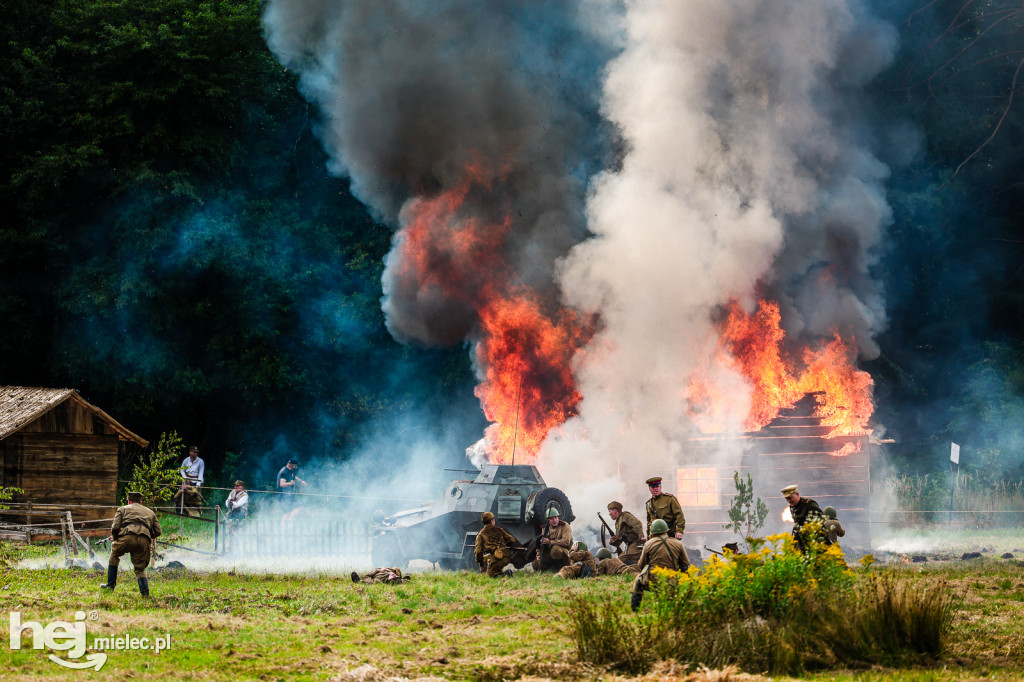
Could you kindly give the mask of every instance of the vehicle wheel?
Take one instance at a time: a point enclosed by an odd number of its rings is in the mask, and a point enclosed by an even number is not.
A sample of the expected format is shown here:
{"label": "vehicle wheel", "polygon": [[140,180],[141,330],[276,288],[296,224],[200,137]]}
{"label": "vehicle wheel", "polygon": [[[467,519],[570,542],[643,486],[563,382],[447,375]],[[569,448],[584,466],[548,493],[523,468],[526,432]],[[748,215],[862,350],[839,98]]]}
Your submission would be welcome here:
{"label": "vehicle wheel", "polygon": [[531,508],[532,512],[532,521],[538,529],[543,529],[548,509],[554,507],[559,511],[561,520],[570,523],[575,519],[569,500],[563,492],[556,488],[545,488],[532,495],[533,500]]}
{"label": "vehicle wheel", "polygon": [[374,536],[371,552],[371,557],[374,567],[397,567],[404,570],[407,566],[408,560],[402,553],[397,537],[392,533],[384,533]]}

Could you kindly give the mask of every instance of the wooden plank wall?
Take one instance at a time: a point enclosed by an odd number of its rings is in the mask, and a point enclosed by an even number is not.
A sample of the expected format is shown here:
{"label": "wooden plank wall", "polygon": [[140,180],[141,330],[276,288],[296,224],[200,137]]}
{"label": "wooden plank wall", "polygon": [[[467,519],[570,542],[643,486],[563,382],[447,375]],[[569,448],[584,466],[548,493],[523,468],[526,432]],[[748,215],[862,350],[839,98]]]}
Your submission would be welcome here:
{"label": "wooden plank wall", "polygon": [[[49,504],[116,505],[119,437],[107,424],[73,401],[66,401],[0,443],[3,460],[3,485],[21,488],[26,492],[15,497],[13,501],[24,502],[30,501]],[[71,509],[75,520],[112,518],[114,509]]]}
{"label": "wooden plank wall", "polygon": [[[716,508],[685,508],[687,546],[707,544],[714,549],[736,539],[732,531],[722,528],[728,521],[728,510],[735,495],[733,473],[738,471],[743,478],[748,472],[753,479],[755,496],[763,499],[769,507],[768,521],[762,534],[789,532],[793,524],[782,521],[782,513],[788,507],[779,490],[790,483],[798,485],[801,495],[814,499],[823,508],[830,505],[837,509],[839,519],[848,533],[839,544],[849,547],[870,547],[870,444],[867,436],[825,437],[832,429],[813,416],[814,404],[812,397],[807,397],[757,433],[697,439],[691,442],[692,459],[718,465],[719,471],[720,506]],[[724,462],[714,452],[744,450],[743,455]],[[833,454],[850,443],[860,451],[842,456]],[[674,471],[662,472],[667,481],[674,479]],[[724,441],[730,441],[730,447],[722,447]],[[667,491],[676,492],[673,485]]]}

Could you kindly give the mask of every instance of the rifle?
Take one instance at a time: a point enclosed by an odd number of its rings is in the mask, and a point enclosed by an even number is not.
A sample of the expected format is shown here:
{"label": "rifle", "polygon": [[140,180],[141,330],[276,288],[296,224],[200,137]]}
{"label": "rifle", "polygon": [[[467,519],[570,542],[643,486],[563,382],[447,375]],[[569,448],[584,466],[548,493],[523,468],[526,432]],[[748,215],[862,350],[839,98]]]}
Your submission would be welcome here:
{"label": "rifle", "polygon": [[712,549],[705,544],[704,547],[705,550],[710,552],[719,556],[724,556],[724,553],[716,550]]}
{"label": "rifle", "polygon": [[[607,544],[605,536],[605,531],[607,531],[610,537],[616,535],[603,518],[599,511],[597,514],[602,525],[601,538],[602,546],[607,548]],[[620,555],[624,552],[621,546],[622,540],[620,539],[617,543],[613,543],[617,555]]]}

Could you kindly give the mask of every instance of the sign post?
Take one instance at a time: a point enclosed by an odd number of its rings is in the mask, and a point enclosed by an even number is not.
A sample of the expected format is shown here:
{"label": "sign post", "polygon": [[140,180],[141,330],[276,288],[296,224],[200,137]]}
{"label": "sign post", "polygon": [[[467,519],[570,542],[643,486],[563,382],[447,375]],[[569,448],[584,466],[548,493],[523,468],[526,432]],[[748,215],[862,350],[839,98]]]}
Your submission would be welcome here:
{"label": "sign post", "polygon": [[[949,510],[947,525],[951,525],[951,521],[955,489],[957,484],[958,476],[960,452],[960,446],[955,442],[951,444],[950,464],[951,478],[952,476],[951,486]],[[954,465],[956,466],[955,472]]]}

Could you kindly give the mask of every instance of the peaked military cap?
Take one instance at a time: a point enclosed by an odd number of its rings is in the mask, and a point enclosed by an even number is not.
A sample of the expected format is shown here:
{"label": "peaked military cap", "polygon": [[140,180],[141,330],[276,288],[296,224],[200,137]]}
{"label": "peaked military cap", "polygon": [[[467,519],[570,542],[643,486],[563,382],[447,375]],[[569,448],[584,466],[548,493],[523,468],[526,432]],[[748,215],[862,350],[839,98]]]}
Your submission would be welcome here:
{"label": "peaked military cap", "polygon": [[781,493],[785,498],[793,494],[798,492],[798,485],[792,484],[781,489]]}
{"label": "peaked military cap", "polygon": [[663,479],[661,478],[663,477],[652,477],[646,480],[646,482],[648,486],[656,485],[661,483]]}

